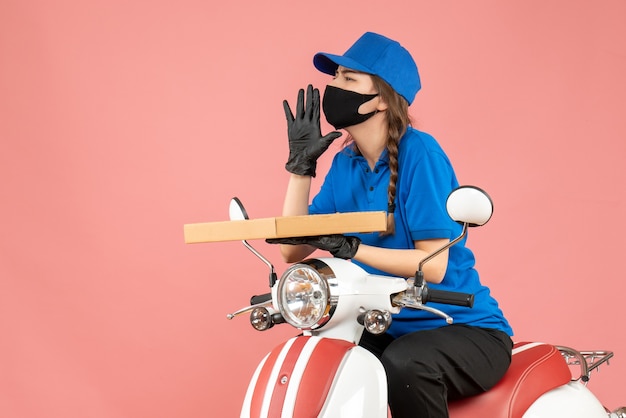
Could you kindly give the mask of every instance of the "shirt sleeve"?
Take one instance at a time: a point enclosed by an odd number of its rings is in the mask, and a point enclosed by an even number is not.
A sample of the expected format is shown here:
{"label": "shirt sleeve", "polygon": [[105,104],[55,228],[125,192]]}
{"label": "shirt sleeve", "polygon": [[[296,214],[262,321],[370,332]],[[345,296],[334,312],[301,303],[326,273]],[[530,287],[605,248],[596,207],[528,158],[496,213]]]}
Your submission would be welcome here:
{"label": "shirt sleeve", "polygon": [[410,186],[406,192],[404,209],[411,238],[415,241],[429,239],[444,238],[448,239],[452,237],[457,228],[456,224],[449,216],[446,209],[446,202],[448,194],[458,185],[451,165],[446,155],[441,150],[431,150],[423,155],[419,162],[415,164],[409,175]]}

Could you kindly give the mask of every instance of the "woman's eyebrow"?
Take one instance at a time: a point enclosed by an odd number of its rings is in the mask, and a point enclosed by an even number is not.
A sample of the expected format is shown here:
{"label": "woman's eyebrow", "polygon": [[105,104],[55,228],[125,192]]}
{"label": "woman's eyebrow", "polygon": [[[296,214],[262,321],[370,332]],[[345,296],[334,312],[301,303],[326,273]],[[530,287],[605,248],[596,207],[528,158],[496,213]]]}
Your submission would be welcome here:
{"label": "woman's eyebrow", "polygon": [[343,75],[348,74],[364,74],[363,72],[349,69],[339,69],[339,67],[336,71],[336,73]]}

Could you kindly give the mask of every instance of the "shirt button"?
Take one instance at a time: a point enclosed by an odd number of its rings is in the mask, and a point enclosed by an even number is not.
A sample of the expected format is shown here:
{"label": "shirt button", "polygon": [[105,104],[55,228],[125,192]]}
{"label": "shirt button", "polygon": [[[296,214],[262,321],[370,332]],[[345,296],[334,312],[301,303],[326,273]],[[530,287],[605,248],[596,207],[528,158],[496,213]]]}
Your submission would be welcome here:
{"label": "shirt button", "polygon": [[374,190],[374,187],[372,186],[370,186],[369,190],[372,191]]}

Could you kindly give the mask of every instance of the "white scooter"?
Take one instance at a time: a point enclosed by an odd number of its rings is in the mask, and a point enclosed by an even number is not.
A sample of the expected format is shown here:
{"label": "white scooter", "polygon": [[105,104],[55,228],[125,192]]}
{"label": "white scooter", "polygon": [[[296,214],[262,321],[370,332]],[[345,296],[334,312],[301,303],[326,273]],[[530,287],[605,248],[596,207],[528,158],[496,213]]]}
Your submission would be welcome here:
{"label": "white scooter", "polygon": [[[277,324],[286,323],[300,330],[301,334],[282,343],[265,356],[252,377],[242,406],[241,417],[260,418],[296,417],[357,418],[388,416],[386,375],[381,363],[374,355],[357,345],[363,331],[378,334],[385,332],[391,323],[391,315],[403,309],[421,309],[443,317],[448,324],[454,321],[446,313],[426,305],[428,301],[469,306],[473,304],[473,295],[462,294],[429,289],[422,275],[422,265],[466,236],[468,227],[482,225],[490,219],[493,209],[491,200],[482,190],[471,186],[462,186],[451,193],[447,201],[447,209],[452,219],[464,225],[462,234],[421,262],[414,278],[409,279],[372,275],[349,261],[335,258],[313,258],[291,265],[278,281],[271,263],[244,240],[244,245],[270,267],[270,294],[252,297],[250,306],[228,315],[229,319],[249,311],[251,325],[261,332]],[[565,417],[572,418],[626,418],[626,407],[609,412],[586,386],[591,371],[611,358],[614,353],[607,351],[577,351],[570,348],[535,342],[519,342],[514,345],[511,367],[500,382],[489,392],[449,404],[450,417],[529,418]],[[247,212],[235,197],[230,204],[230,220],[248,220]],[[580,376],[572,378],[571,365],[580,366]]]}

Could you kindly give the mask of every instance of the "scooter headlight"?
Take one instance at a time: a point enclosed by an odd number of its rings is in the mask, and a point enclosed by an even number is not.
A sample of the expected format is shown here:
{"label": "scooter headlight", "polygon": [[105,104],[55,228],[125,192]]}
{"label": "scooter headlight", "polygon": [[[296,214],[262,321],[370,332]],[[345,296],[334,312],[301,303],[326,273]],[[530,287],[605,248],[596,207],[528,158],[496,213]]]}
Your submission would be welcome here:
{"label": "scooter headlight", "polygon": [[310,330],[321,327],[330,319],[331,303],[331,296],[328,281],[319,271],[310,265],[304,264],[295,264],[285,272],[278,283],[277,292],[277,305],[285,321],[297,328]]}

